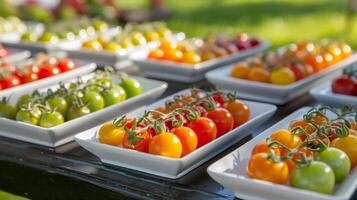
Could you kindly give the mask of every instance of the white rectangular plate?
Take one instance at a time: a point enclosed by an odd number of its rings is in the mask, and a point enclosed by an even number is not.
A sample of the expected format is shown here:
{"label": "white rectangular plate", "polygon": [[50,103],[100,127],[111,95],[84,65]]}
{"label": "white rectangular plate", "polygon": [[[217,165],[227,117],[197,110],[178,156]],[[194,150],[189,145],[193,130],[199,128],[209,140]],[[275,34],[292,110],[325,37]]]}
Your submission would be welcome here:
{"label": "white rectangular plate", "polygon": [[352,96],[340,94],[333,93],[331,87],[332,81],[329,81],[325,83],[315,87],[310,90],[310,93],[313,98],[320,102],[329,106],[336,107],[342,107],[346,105],[349,106],[356,106],[357,108],[357,96]]}
{"label": "white rectangular plate", "polygon": [[[149,103],[161,95],[167,89],[167,84],[163,82],[137,77],[133,77],[141,83],[142,87],[142,94],[131,98],[117,104],[113,105],[79,118],[72,120],[51,128],[45,128],[4,118],[0,118],[0,135],[11,138],[33,143],[51,147],[59,146],[73,140],[75,133],[82,131],[107,121],[118,115],[123,114],[140,106]],[[85,81],[91,79],[96,73],[92,73],[81,77]],[[58,88],[58,84],[41,89],[40,92],[44,92],[49,88],[53,89]],[[16,94],[10,98],[12,103],[15,103],[20,96]],[[113,75],[113,80],[120,84],[119,77]],[[65,83],[77,81],[77,78],[75,78]]]}
{"label": "white rectangular plate", "polygon": [[21,93],[36,89],[43,87],[66,80],[94,71],[96,67],[96,64],[83,61],[79,60],[74,60],[74,64],[75,63],[77,67],[75,69],[62,73],[58,75],[42,79],[28,83],[18,86],[2,90],[0,90],[0,97],[8,96],[15,93]]}
{"label": "white rectangular plate", "polygon": [[[181,177],[218,154],[241,139],[250,134],[251,129],[259,125],[271,117],[275,113],[276,107],[272,105],[246,101],[251,110],[251,115],[249,121],[243,125],[231,131],[223,136],[200,148],[185,157],[178,159],[174,159],[135,151],[99,143],[96,134],[100,126],[85,131],[75,136],[76,141],[83,147],[100,158],[103,163],[110,164],[136,170],[154,175],[171,179],[176,179]],[[139,109],[127,115],[131,117],[137,117],[142,115],[145,110],[150,110],[163,105],[166,100],[172,99],[174,95],[189,93],[189,90],[184,90],[148,106]]]}
{"label": "white rectangular plate", "polygon": [[151,77],[160,78],[167,80],[171,80],[188,83],[198,81],[204,78],[205,73],[208,71],[224,65],[232,63],[266,50],[270,47],[270,42],[263,42],[262,44],[256,47],[242,51],[238,53],[234,53],[223,57],[202,62],[198,64],[192,65],[182,63],[178,63],[167,61],[158,61],[146,59],[149,52],[141,52],[137,54],[133,54],[130,56],[134,63],[138,65],[142,69],[143,69],[146,75]]}
{"label": "white rectangular plate", "polygon": [[231,69],[235,65],[231,65],[215,70],[211,71],[206,74],[207,80],[216,86],[221,88],[233,90],[237,90],[242,98],[272,103],[280,105],[287,103],[287,102],[304,94],[309,91],[309,89],[327,80],[337,77],[342,74],[342,69],[352,64],[357,61],[357,54],[355,54],[350,57],[344,60],[339,62],[327,69],[323,71],[301,80],[287,86],[281,86],[277,85],[269,84],[246,80],[234,78],[230,76]]}
{"label": "white rectangular plate", "polygon": [[[89,60],[95,62],[100,65],[114,65],[118,62],[123,60],[127,60],[131,54],[143,51],[143,52],[147,52],[159,46],[159,41],[154,41],[148,43],[144,45],[133,47],[134,48],[123,49],[117,53],[113,53],[106,51],[95,51],[87,49],[81,49],[81,44],[77,47],[70,50],[66,49],[68,54],[69,55],[76,58]],[[186,35],[182,32],[178,32],[173,35],[173,40],[176,41],[180,41],[184,39]]]}
{"label": "white rectangular plate", "polygon": [[303,115],[311,108],[305,107],[296,111],[256,137],[250,141],[209,166],[207,170],[209,175],[217,182],[233,191],[238,198],[256,200],[265,200],[269,199],[274,200],[280,199],[299,200],[303,199],[316,200],[346,200],[350,199],[357,185],[357,168],[355,168],[345,180],[340,184],[335,186],[334,194],[328,195],[301,189],[293,188],[286,185],[281,185],[259,180],[252,179],[247,176],[246,171],[247,162],[251,155],[251,151],[255,145],[260,143],[270,136],[273,131],[280,129],[287,129],[290,121],[297,119],[302,119]]}

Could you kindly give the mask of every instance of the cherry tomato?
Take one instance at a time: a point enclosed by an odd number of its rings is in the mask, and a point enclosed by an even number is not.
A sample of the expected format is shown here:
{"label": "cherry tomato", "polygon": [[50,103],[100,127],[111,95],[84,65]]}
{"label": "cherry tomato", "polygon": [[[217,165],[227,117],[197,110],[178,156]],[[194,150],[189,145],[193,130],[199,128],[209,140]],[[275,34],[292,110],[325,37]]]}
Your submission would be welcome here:
{"label": "cherry tomato", "polygon": [[332,91],[335,93],[346,95],[357,95],[357,81],[355,78],[346,76],[341,76],[333,81],[332,86]]}
{"label": "cherry tomato", "polygon": [[352,135],[348,135],[350,136],[338,138],[334,140],[331,144],[331,147],[334,147],[343,151],[347,154],[351,162],[351,166],[352,168],[356,166],[357,164],[357,137]]}
{"label": "cherry tomato", "polygon": [[234,122],[232,114],[226,109],[224,108],[215,108],[214,110],[208,111],[205,117],[209,118],[210,119],[216,124],[217,130],[217,137],[219,137],[227,133],[233,129]]}
{"label": "cherry tomato", "polygon": [[290,68],[292,72],[293,72],[296,79],[296,81],[300,80],[306,77],[307,75],[305,69],[306,68],[302,65],[296,64],[292,66],[290,67],[292,68]]}
{"label": "cherry tomato", "polygon": [[224,106],[223,105],[225,102],[224,98],[220,95],[218,93],[217,95],[213,95],[212,98],[216,103],[218,107]]}
{"label": "cherry tomato", "polygon": [[40,79],[41,79],[57,75],[61,73],[61,72],[58,67],[52,66],[48,66],[41,68],[38,75]]}
{"label": "cherry tomato", "polygon": [[252,178],[267,181],[278,184],[285,184],[288,180],[288,176],[289,174],[287,165],[283,162],[278,162],[274,163],[274,162],[268,159],[268,154],[264,153],[259,153],[254,155],[253,155],[249,161],[247,167],[247,173],[250,178]]}
{"label": "cherry tomato", "polygon": [[12,75],[11,75],[4,77],[0,77],[0,84],[2,87],[2,89],[5,89],[17,86],[19,86],[21,83],[20,79],[16,76]]}
{"label": "cherry tomato", "polygon": [[61,124],[64,123],[64,118],[62,114],[56,111],[46,112],[46,111],[42,113],[39,123],[39,126],[46,128],[50,128]]}
{"label": "cherry tomato", "polygon": [[35,81],[39,79],[38,74],[34,72],[33,71],[31,68],[27,68],[25,67],[20,70],[17,70],[15,74],[19,78],[21,83],[26,83]]}
{"label": "cherry tomato", "polygon": [[216,138],[217,134],[217,129],[216,125],[211,119],[204,117],[199,117],[199,118],[193,121],[189,122],[187,126],[193,130],[196,134],[198,139],[198,144],[197,148],[198,148],[212,141]]}
{"label": "cherry tomato", "polygon": [[317,160],[318,160],[327,164],[331,167],[334,173],[336,183],[339,183],[343,181],[348,175],[350,171],[351,166],[351,162],[349,158],[346,153],[339,149],[331,147],[330,147],[319,153],[317,155]]}
{"label": "cherry tomato", "polygon": [[274,84],[281,85],[288,85],[295,82],[296,80],[295,74],[294,73],[290,68],[285,67],[275,70],[271,73],[270,82]]}
{"label": "cherry tomato", "polygon": [[53,109],[57,111],[63,115],[64,116],[66,116],[68,108],[68,104],[65,98],[64,98],[60,96],[55,96],[51,97],[46,100],[49,106]]}
{"label": "cherry tomato", "polygon": [[182,59],[183,55],[184,54],[180,51],[176,49],[169,49],[165,51],[164,50],[164,54],[163,59],[173,61],[180,61]]}
{"label": "cherry tomato", "polygon": [[196,150],[198,142],[197,136],[195,132],[190,128],[183,126],[172,129],[170,132],[177,136],[180,140],[182,145],[182,152],[181,157],[183,157],[188,154]]}
{"label": "cherry tomato", "polygon": [[201,57],[197,54],[194,52],[188,52],[184,53],[180,61],[184,63],[191,64],[196,64],[201,62]]}
{"label": "cherry tomato", "polygon": [[150,52],[148,56],[148,58],[153,59],[162,59],[164,55],[164,51],[161,49],[157,49],[150,51]]}
{"label": "cherry tomato", "polygon": [[152,136],[149,132],[145,131],[141,131],[143,132],[136,133],[135,137],[137,137],[141,138],[132,143],[129,139],[129,135],[127,132],[124,136],[123,141],[123,147],[125,148],[148,153],[149,151],[149,141],[151,140]]}
{"label": "cherry tomato", "polygon": [[92,113],[96,111],[104,108],[105,106],[105,101],[103,97],[97,92],[93,91],[88,91],[90,92],[86,92],[82,98],[83,103],[85,103]]}
{"label": "cherry tomato", "polygon": [[344,43],[341,43],[339,46],[342,52],[342,56],[343,58],[347,58],[351,56],[352,54],[352,50],[350,46]]}
{"label": "cherry tomato", "polygon": [[272,150],[273,150],[275,155],[278,156],[280,156],[280,153],[279,148],[273,147],[271,147],[269,148],[266,142],[262,142],[262,143],[255,145],[255,146],[252,151],[251,153],[251,157],[252,156],[259,153],[265,153],[269,154],[271,151]]}
{"label": "cherry tomato", "polygon": [[252,68],[251,68],[249,73],[248,75],[248,79],[254,81],[268,83],[270,82],[270,73],[267,69],[260,67],[254,67]]}
{"label": "cherry tomato", "polygon": [[90,110],[87,106],[83,105],[78,105],[72,104],[69,108],[67,112],[66,118],[68,121],[71,120],[84,116],[90,114]]}
{"label": "cherry tomato", "polygon": [[180,158],[182,153],[182,145],[179,138],[175,135],[171,133],[164,132],[154,136],[149,142],[149,153],[166,157],[175,158]]}
{"label": "cherry tomato", "polygon": [[125,92],[121,92],[115,89],[111,88],[112,89],[107,89],[103,90],[100,94],[103,98],[105,103],[105,107],[107,107],[116,104],[125,100],[126,96]]}
{"label": "cherry tomato", "polygon": [[239,62],[241,63],[237,63],[232,69],[231,72],[231,76],[236,78],[243,79],[248,79],[249,73],[250,73],[250,69],[247,63],[243,62]]}
{"label": "cherry tomato", "polygon": [[67,58],[60,60],[57,64],[57,66],[61,72],[65,72],[71,70],[75,68],[75,64],[74,63],[71,59]]}
{"label": "cherry tomato", "polygon": [[234,122],[234,128],[239,126],[243,124],[249,120],[250,116],[250,110],[248,106],[243,102],[239,100],[235,99],[237,100],[226,102],[223,107],[225,108],[232,114]]}
{"label": "cherry tomato", "polygon": [[101,126],[98,132],[99,138],[100,143],[107,144],[115,146],[122,146],[123,141],[125,133],[125,131],[123,128],[119,128],[115,126],[112,122],[107,122]]}
{"label": "cherry tomato", "polygon": [[274,131],[270,137],[270,138],[272,141],[276,141],[286,146],[287,148],[292,149],[294,148],[301,143],[301,142],[300,138],[296,135],[292,134],[290,131],[282,129],[279,130],[275,131]]}
{"label": "cherry tomato", "polygon": [[125,90],[126,94],[127,97],[130,98],[138,95],[142,93],[142,87],[139,81],[135,80],[136,79],[126,78],[122,78],[121,81],[120,86]]}
{"label": "cherry tomato", "polygon": [[31,107],[33,108],[22,108],[17,112],[16,117],[16,121],[19,121],[35,125],[37,125],[39,122],[42,114],[41,110],[36,107]]}
{"label": "cherry tomato", "polygon": [[313,191],[327,194],[331,194],[333,190],[335,183],[335,179],[333,171],[328,165],[322,162],[318,161],[312,161],[310,165],[306,166],[300,166],[296,167],[294,171],[292,173],[290,179],[290,185],[297,188],[309,190]]}
{"label": "cherry tomato", "polygon": [[8,102],[6,98],[3,98],[0,102],[0,117],[2,117],[10,119],[15,119],[17,110],[16,106],[15,106]]}
{"label": "cherry tomato", "polygon": [[[289,125],[289,131],[292,131],[294,128],[299,127],[300,127],[305,130],[308,134],[312,134],[316,129],[316,128],[309,124],[304,120],[293,120],[295,121],[291,121]],[[299,135],[299,136],[301,140],[301,141],[305,141],[305,140],[307,136],[305,135]]]}

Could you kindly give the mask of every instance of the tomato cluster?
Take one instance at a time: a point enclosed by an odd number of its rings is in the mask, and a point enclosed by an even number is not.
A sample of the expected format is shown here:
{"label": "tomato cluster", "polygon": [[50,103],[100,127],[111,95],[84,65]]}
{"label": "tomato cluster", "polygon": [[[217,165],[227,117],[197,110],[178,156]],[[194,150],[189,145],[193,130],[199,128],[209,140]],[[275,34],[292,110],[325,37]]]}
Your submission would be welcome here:
{"label": "tomato cluster", "polygon": [[0,90],[6,89],[42,79],[60,74],[73,69],[76,67],[72,60],[68,58],[59,59],[53,56],[42,54],[38,54],[34,59],[33,63],[29,64],[22,64],[16,67],[14,64],[2,63],[0,66]]}
{"label": "tomato cluster", "polygon": [[231,39],[220,35],[210,35],[206,38],[202,40],[202,39],[193,40],[191,43],[187,41],[179,43],[175,43],[169,40],[162,41],[160,47],[151,51],[148,56],[149,59],[153,59],[164,60],[189,64],[196,64],[205,61],[235,53],[251,48],[255,47],[261,44],[261,40],[255,38],[251,38],[245,33],[238,33],[235,39]]}
{"label": "tomato cluster", "polygon": [[37,90],[31,94],[23,94],[18,100],[16,105],[12,105],[8,101],[5,97],[0,104],[0,117],[3,117],[47,128],[53,127],[68,121],[91,113],[123,101],[127,99],[140,94],[142,89],[140,84],[137,80],[128,78],[125,74],[121,74],[121,81],[119,85],[111,79],[111,72],[108,71],[104,72],[99,72],[91,79],[86,82],[84,82],[79,78],[77,82],[72,82],[65,85],[61,83],[56,91],[50,89],[41,95]]}
{"label": "tomato cluster", "polygon": [[243,102],[236,99],[234,94],[226,93],[219,91],[210,92],[205,94],[193,88],[191,94],[175,96],[172,101],[167,101],[165,106],[159,107],[153,110],[146,111],[142,117],[136,118],[127,118],[126,116],[116,119],[112,122],[104,124],[99,130],[99,141],[102,143],[162,156],[174,158],[178,158],[183,157],[214,140],[226,134],[235,128],[248,121],[250,116],[250,108]]}
{"label": "tomato cluster", "polygon": [[[274,131],[264,142],[256,145],[253,149],[246,169],[249,177],[279,184],[285,184],[289,182],[290,186],[294,187],[328,194],[332,193],[335,183],[341,183],[349,173],[357,164],[357,144],[356,125],[357,113],[351,108],[345,108],[341,110],[334,109],[327,107],[321,107],[312,109],[305,114],[303,119],[292,121],[289,125],[288,130],[282,129]],[[330,119],[328,113],[336,115]]]}
{"label": "tomato cluster", "polygon": [[344,70],[344,75],[340,77],[333,80],[332,85],[332,92],[339,94],[348,95],[357,96],[357,70],[352,67]]}
{"label": "tomato cluster", "polygon": [[282,51],[270,52],[253,58],[249,58],[242,62],[237,63],[231,70],[231,76],[235,78],[244,79],[254,81],[279,85],[288,85],[312,75],[326,69],[331,66],[340,61],[347,58],[352,55],[352,50],[347,44],[340,42],[323,42],[316,44],[307,41],[304,41],[291,45]]}

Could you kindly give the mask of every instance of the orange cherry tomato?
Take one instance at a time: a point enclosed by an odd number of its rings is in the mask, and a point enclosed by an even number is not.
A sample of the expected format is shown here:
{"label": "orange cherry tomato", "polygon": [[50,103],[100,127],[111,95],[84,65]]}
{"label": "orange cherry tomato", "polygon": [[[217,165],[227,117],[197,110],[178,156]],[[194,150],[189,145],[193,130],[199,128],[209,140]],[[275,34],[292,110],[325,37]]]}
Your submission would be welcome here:
{"label": "orange cherry tomato", "polygon": [[285,162],[278,162],[274,163],[274,162],[268,159],[268,154],[264,153],[259,153],[254,155],[253,155],[249,161],[247,167],[247,173],[250,178],[252,178],[267,181],[278,184],[284,184],[288,181],[289,175],[289,171],[287,166]]}
{"label": "orange cherry tomato", "polygon": [[164,132],[157,135],[156,135],[150,140],[149,145],[149,153],[166,157],[175,158],[180,158],[182,153],[182,145],[180,139],[175,135],[171,133]]}
{"label": "orange cherry tomato", "polygon": [[292,149],[294,148],[301,143],[301,139],[296,135],[292,134],[290,131],[282,129],[276,131],[274,131],[270,137],[270,138],[272,141],[276,141],[286,146],[287,148]]}
{"label": "orange cherry tomato", "polygon": [[148,56],[150,59],[162,59],[164,55],[164,51],[161,49],[157,49],[150,51],[150,52]]}
{"label": "orange cherry tomato", "polygon": [[216,124],[217,130],[217,137],[219,137],[227,133],[233,129],[234,124],[234,120],[232,115],[227,109],[219,107],[216,108],[207,112],[205,116],[206,117],[210,119]]}
{"label": "orange cherry tomato", "polygon": [[169,50],[164,50],[164,54],[163,59],[172,61],[176,61],[174,62],[181,60],[183,56],[183,53],[180,51],[176,49],[167,49]]}
{"label": "orange cherry tomato", "polygon": [[204,117],[199,117],[199,118],[193,121],[189,122],[187,126],[193,130],[196,134],[198,138],[198,144],[197,148],[198,148],[214,140],[217,136],[217,129],[216,125],[211,119]]}
{"label": "orange cherry tomato", "polygon": [[329,67],[335,63],[335,61],[333,55],[330,53],[326,53],[323,55],[324,59],[324,63],[325,67]]}
{"label": "orange cherry tomato", "polygon": [[234,123],[233,128],[237,127],[243,124],[249,120],[250,116],[250,110],[247,104],[237,99],[236,100],[227,102],[222,106],[225,108],[231,113],[233,117]]}
{"label": "orange cherry tomato", "polygon": [[125,136],[125,131],[123,128],[119,128],[115,126],[112,122],[108,122],[108,123],[103,124],[100,128],[98,132],[99,138],[100,143],[107,144],[115,146],[121,146],[123,142],[124,134]]}
{"label": "orange cherry tomato", "polygon": [[325,69],[325,64],[323,56],[319,55],[311,54],[305,57],[305,62],[306,62],[311,65],[314,69],[314,72],[318,72],[324,69]]}
{"label": "orange cherry tomato", "polygon": [[198,142],[197,136],[195,132],[190,128],[188,127],[182,126],[172,129],[170,132],[177,136],[180,140],[182,145],[182,152],[181,157],[183,157],[188,154],[196,150]]}
{"label": "orange cherry tomato", "polygon": [[279,148],[273,147],[269,148],[266,142],[262,142],[262,143],[255,145],[255,146],[252,151],[251,154],[252,156],[259,153],[265,153],[269,154],[271,151],[272,150],[273,150],[275,155],[278,156],[280,156],[280,152]]}
{"label": "orange cherry tomato", "polygon": [[339,46],[342,52],[342,56],[343,58],[347,58],[351,56],[352,54],[352,50],[350,46],[345,43],[341,43]]}
{"label": "orange cherry tomato", "polygon": [[351,122],[351,127],[353,130],[357,130],[357,122]]}
{"label": "orange cherry tomato", "polygon": [[288,85],[294,83],[296,80],[295,74],[294,73],[290,68],[285,67],[275,70],[271,73],[270,80],[271,83],[279,85]]}
{"label": "orange cherry tomato", "polygon": [[[293,120],[295,121],[291,121],[289,125],[289,131],[292,131],[294,128],[299,127],[300,127],[305,130],[308,134],[312,134],[316,129],[316,128],[309,124],[304,120]],[[308,137],[305,135],[299,135],[299,136],[301,140],[302,141],[306,141],[304,140]]]}
{"label": "orange cherry tomato", "polygon": [[182,57],[180,61],[184,63],[191,64],[196,64],[201,62],[201,57],[197,54],[194,52],[185,52]]}
{"label": "orange cherry tomato", "polygon": [[152,136],[149,132],[145,131],[144,131],[136,134],[136,137],[141,137],[142,139],[138,140],[140,139],[136,140],[133,144],[129,139],[129,136],[127,132],[124,136],[123,143],[123,147],[125,148],[147,153],[149,149],[149,141],[151,140]]}
{"label": "orange cherry tomato", "polygon": [[252,67],[248,75],[248,79],[253,81],[269,83],[270,81],[270,73],[267,69],[260,67]]}
{"label": "orange cherry tomato", "polygon": [[346,137],[337,138],[331,143],[331,147],[334,147],[339,149],[345,152],[348,156],[351,162],[351,168],[355,167],[357,164],[357,137],[351,134]]}
{"label": "orange cherry tomato", "polygon": [[231,76],[236,78],[243,79],[248,79],[249,73],[250,73],[250,69],[247,63],[243,62],[239,62],[241,63],[237,63],[232,69],[231,72]]}
{"label": "orange cherry tomato", "polygon": [[169,40],[162,40],[159,48],[163,50],[164,52],[170,50],[170,49],[174,49],[178,46],[176,44]]}

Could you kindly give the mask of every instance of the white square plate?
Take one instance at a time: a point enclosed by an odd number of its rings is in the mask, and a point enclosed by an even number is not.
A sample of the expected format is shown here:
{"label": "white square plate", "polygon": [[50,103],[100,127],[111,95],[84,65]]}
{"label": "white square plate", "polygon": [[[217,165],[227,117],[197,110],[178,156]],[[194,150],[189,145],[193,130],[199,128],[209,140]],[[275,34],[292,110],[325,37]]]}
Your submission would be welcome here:
{"label": "white square plate", "polygon": [[335,189],[332,195],[328,195],[301,189],[293,188],[286,185],[281,185],[259,180],[255,180],[248,177],[246,173],[246,168],[249,157],[250,159],[251,152],[255,145],[260,143],[270,136],[273,131],[280,129],[287,129],[290,121],[297,119],[302,119],[303,115],[311,108],[305,107],[296,111],[259,135],[221,159],[209,166],[207,170],[209,175],[217,182],[233,191],[238,198],[256,200],[265,200],[269,199],[274,200],[280,199],[299,200],[303,199],[314,200],[346,200],[350,199],[357,185],[357,168],[354,169],[346,179],[342,183],[335,186]]}
{"label": "white square plate", "polygon": [[94,71],[96,67],[96,64],[92,63],[85,62],[80,60],[74,60],[75,65],[77,66],[76,68],[58,75],[42,79],[28,83],[18,86],[2,90],[0,90],[0,97],[8,96],[14,93],[21,93],[35,90],[36,89],[43,87],[66,80]]}
{"label": "white square plate", "polygon": [[188,83],[198,81],[204,78],[205,73],[210,70],[214,69],[221,66],[235,62],[264,51],[270,47],[270,42],[263,41],[259,46],[225,56],[219,58],[206,61],[198,64],[192,65],[182,63],[178,63],[167,61],[159,61],[146,59],[149,52],[139,52],[141,53],[131,55],[130,57],[133,61],[136,64],[144,71],[146,75],[150,77],[161,78],[166,80],[170,80]]}
{"label": "white square plate", "polygon": [[240,79],[235,78],[230,76],[231,70],[234,65],[230,65],[216,70],[211,71],[206,74],[207,80],[216,86],[221,88],[233,90],[237,90],[240,97],[253,100],[267,102],[276,104],[281,105],[308,92],[310,88],[332,78],[337,77],[342,74],[342,69],[352,64],[357,61],[357,54],[355,54],[350,57],[344,60],[339,62],[334,65],[323,71],[301,80],[287,86],[282,86]]}
{"label": "white square plate", "polygon": [[[37,126],[4,118],[0,118],[0,135],[11,138],[33,143],[51,147],[59,146],[73,140],[75,133],[82,131],[107,121],[118,115],[123,114],[140,106],[149,103],[161,95],[167,89],[167,84],[163,82],[137,77],[133,77],[141,83],[142,87],[142,94],[136,96],[114,105],[105,108],[81,117],[51,128],[44,128]],[[96,75],[92,73],[81,77],[85,82]],[[58,84],[41,89],[40,92],[45,92],[48,88],[54,89],[59,88]],[[15,94],[10,99],[12,103],[15,103],[20,96],[21,95]],[[120,84],[120,80],[118,76],[113,75],[112,79]],[[75,78],[65,83],[77,81],[77,78]]]}
{"label": "white square plate", "polygon": [[342,107],[346,105],[349,106],[356,106],[357,108],[357,96],[353,96],[340,94],[333,93],[331,88],[332,82],[333,81],[329,81],[325,83],[315,87],[310,90],[310,93],[313,98],[320,102],[329,106],[336,107]]}
{"label": "white square plate", "polygon": [[[179,159],[174,159],[135,151],[122,148],[99,143],[96,134],[100,126],[85,131],[75,136],[75,140],[83,147],[95,155],[99,157],[102,162],[105,163],[123,167],[136,170],[154,175],[171,179],[176,179],[181,177],[218,154],[238,141],[249,135],[251,129],[259,125],[271,117],[275,112],[277,108],[273,105],[246,101],[251,110],[251,115],[248,122],[235,129],[184,157]],[[184,90],[148,106],[135,110],[127,115],[131,117],[137,117],[142,115],[145,110],[149,110],[164,105],[164,102],[179,94],[185,94],[189,93],[189,90]]]}

